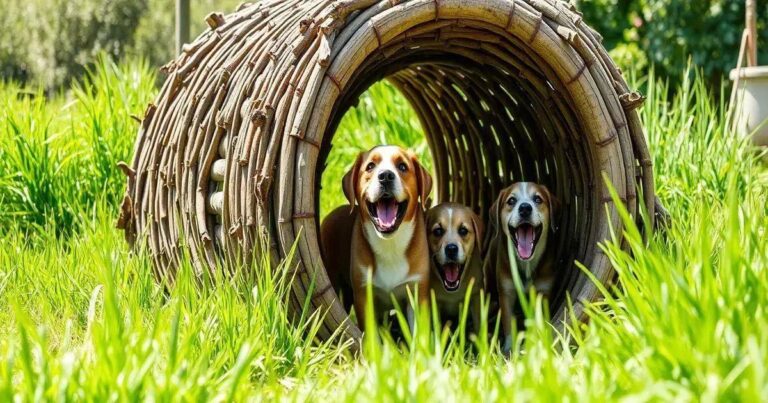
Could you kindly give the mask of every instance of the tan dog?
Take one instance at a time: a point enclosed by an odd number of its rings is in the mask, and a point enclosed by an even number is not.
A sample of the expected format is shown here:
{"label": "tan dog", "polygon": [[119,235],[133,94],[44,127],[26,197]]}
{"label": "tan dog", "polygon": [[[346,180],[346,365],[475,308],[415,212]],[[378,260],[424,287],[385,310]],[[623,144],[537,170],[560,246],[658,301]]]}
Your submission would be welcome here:
{"label": "tan dog", "polygon": [[484,264],[485,273],[490,276],[495,272],[495,280],[498,292],[500,311],[499,315],[505,336],[503,350],[506,354],[511,350],[513,310],[518,300],[517,292],[512,275],[511,257],[514,257],[514,264],[518,271],[524,290],[533,285],[539,294],[548,297],[554,283],[554,257],[552,251],[547,249],[550,233],[555,231],[553,215],[558,207],[558,202],[545,186],[530,182],[518,182],[502,190],[490,211],[491,238]]}
{"label": "tan dog", "polygon": [[[407,287],[411,287],[413,292],[417,292],[419,303],[426,304],[429,290],[429,254],[422,203],[426,201],[432,185],[432,177],[419,163],[414,155],[396,146],[378,146],[367,152],[359,154],[353,167],[343,178],[343,189],[350,205],[337,208],[323,222],[321,234],[329,275],[338,289],[343,289],[345,281],[352,292],[358,323],[361,327],[365,324],[366,287],[370,283],[372,287],[375,318],[377,324],[383,313],[392,308],[391,295],[395,298],[401,307],[406,306],[409,325],[413,328],[414,321],[413,308],[407,300]],[[349,255],[348,262],[344,262],[344,254]],[[346,228],[352,228],[346,236]]]}
{"label": "tan dog", "polygon": [[442,203],[427,211],[427,222],[428,236],[431,258],[431,275],[430,284],[435,296],[436,307],[443,317],[459,317],[467,291],[472,283],[469,308],[474,330],[478,331],[481,307],[479,295],[483,286],[483,277],[481,253],[483,233],[483,225],[481,219],[468,207],[455,203]]}

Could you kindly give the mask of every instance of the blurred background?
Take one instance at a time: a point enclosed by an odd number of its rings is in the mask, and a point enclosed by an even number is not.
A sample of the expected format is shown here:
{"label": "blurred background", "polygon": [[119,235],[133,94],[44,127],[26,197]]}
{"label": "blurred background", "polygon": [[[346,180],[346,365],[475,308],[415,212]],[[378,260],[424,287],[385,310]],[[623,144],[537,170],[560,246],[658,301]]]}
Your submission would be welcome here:
{"label": "blurred background", "polygon": [[[42,85],[49,91],[58,90],[81,78],[88,68],[96,65],[99,54],[105,54],[116,62],[129,58],[143,58],[153,67],[160,67],[174,57],[175,0],[0,0],[2,4],[0,18],[0,77],[23,83]],[[207,28],[203,18],[211,11],[232,12],[242,0],[190,0],[191,35],[193,39]]]}
{"label": "blurred background", "polygon": [[[174,0],[2,0],[3,5],[0,20],[0,73],[4,79],[41,85],[49,91],[55,91],[80,78],[99,53],[105,53],[116,61],[129,57],[145,58],[151,66],[160,67],[174,56]],[[671,78],[671,89],[681,79],[690,59],[693,65],[699,67],[714,90],[719,93],[722,80],[735,64],[744,21],[744,1],[736,0],[573,0],[589,24],[604,36],[604,43],[618,63],[627,70],[641,72],[653,66],[657,75]],[[191,32],[193,38],[205,29],[203,17],[211,11],[231,12],[241,0],[191,0]],[[768,37],[766,18],[758,18],[759,37]],[[768,0],[759,0],[758,15],[768,16]],[[768,46],[763,46],[760,56],[763,61],[768,54]]]}

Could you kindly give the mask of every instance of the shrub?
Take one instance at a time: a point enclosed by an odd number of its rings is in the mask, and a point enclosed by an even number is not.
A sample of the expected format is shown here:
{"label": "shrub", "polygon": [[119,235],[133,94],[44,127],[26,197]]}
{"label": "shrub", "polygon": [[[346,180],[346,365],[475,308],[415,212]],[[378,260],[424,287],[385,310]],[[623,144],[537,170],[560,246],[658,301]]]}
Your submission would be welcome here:
{"label": "shrub", "polygon": [[25,50],[23,32],[18,32],[23,28],[19,22],[23,20],[24,14],[20,7],[11,6],[5,8],[4,12],[0,12],[0,24],[3,28],[0,31],[0,77],[17,81],[26,81],[29,75],[28,54]]}
{"label": "shrub", "polygon": [[105,53],[116,59],[122,56],[133,41],[134,32],[147,6],[147,0],[111,0],[107,1],[89,0],[11,0],[3,9],[0,18],[3,28],[0,32],[0,72],[3,78],[23,81],[32,80],[43,85],[49,90],[59,88],[82,75],[100,53]]}
{"label": "shrub", "polygon": [[[147,10],[140,22],[136,32],[135,43],[129,51],[134,55],[147,59],[152,66],[162,66],[175,56],[175,0],[149,0]],[[227,14],[234,11],[236,7],[243,0],[197,0],[190,2],[190,38],[193,40],[207,28],[204,18],[211,12],[215,11]]]}
{"label": "shrub", "polygon": [[[604,36],[604,43],[609,49],[622,48],[624,43],[635,41],[644,56],[637,52],[634,57],[618,59],[628,69],[634,63],[644,63],[644,58],[654,65],[659,75],[672,78],[672,87],[676,87],[686,71],[689,56],[694,65],[702,67],[706,79],[714,89],[719,89],[719,82],[735,66],[743,30],[745,6],[744,1],[723,0],[575,0],[577,6],[584,14],[585,20]],[[768,38],[768,25],[764,20],[758,20],[758,36]],[[760,16],[768,16],[766,1],[758,1]],[[768,63],[768,46],[762,46],[758,57]],[[611,54],[628,55],[620,50]]]}

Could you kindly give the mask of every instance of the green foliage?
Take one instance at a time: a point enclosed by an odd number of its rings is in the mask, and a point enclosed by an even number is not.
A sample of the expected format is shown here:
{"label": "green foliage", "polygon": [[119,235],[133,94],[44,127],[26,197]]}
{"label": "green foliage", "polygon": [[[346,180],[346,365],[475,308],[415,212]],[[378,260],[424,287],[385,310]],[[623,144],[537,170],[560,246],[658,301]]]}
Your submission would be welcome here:
{"label": "green foliage", "polygon": [[29,67],[28,67],[30,56],[28,52],[29,45],[25,41],[25,35],[17,31],[24,29],[21,23],[26,16],[25,10],[18,5],[19,0],[13,0],[10,7],[3,7],[3,12],[0,12],[0,26],[4,27],[0,31],[0,77],[10,80],[21,82],[26,81],[29,77]]}
{"label": "green foliage", "polygon": [[3,28],[0,32],[0,72],[4,78],[19,80],[29,79],[42,84],[48,89],[58,88],[83,75],[97,55],[104,53],[113,58],[121,57],[133,40],[133,34],[147,4],[147,0],[112,0],[107,2],[95,0],[6,0],[0,18]]}
{"label": "green foliage", "polygon": [[[129,50],[129,54],[147,59],[151,66],[162,66],[176,56],[175,49],[175,0],[148,0],[147,8],[136,30],[134,46]],[[208,28],[204,20],[210,12],[221,12],[225,14],[233,12],[238,4],[243,2],[240,0],[196,0],[190,2],[190,36],[192,41]]]}
{"label": "green foliage", "polygon": [[[43,85],[48,92],[65,87],[72,81],[83,77],[98,54],[106,54],[115,60],[119,60],[126,55],[147,60],[152,67],[156,68],[166,63],[175,56],[175,0],[4,0],[0,21],[0,78],[17,82],[32,82]],[[190,2],[191,18],[191,39],[195,38],[207,28],[204,18],[211,11],[232,12],[241,0],[198,0]]]}
{"label": "green foliage", "polygon": [[[526,334],[520,336],[510,360],[499,355],[494,339],[471,338],[472,352],[463,347],[462,337],[432,327],[423,312],[416,335],[401,345],[386,337],[368,339],[362,358],[352,358],[335,342],[312,342],[320,316],[311,316],[300,327],[290,323],[285,305],[291,264],[285,262],[273,276],[266,255],[252,265],[254,275],[229,279],[213,276],[211,288],[199,288],[188,261],[182,262],[177,282],[169,290],[154,281],[146,252],[131,254],[113,225],[117,200],[101,196],[78,202],[88,207],[75,209],[86,224],[66,238],[55,234],[64,223],[55,218],[30,242],[26,216],[9,217],[20,205],[0,198],[0,324],[0,400],[162,400],[304,400],[483,401],[487,400],[588,401],[642,400],[665,401],[766,401],[768,378],[768,248],[764,247],[768,224],[768,168],[757,161],[754,151],[727,130],[724,104],[714,101],[707,84],[696,75],[671,92],[664,81],[651,77],[632,83],[650,96],[641,112],[654,160],[658,194],[672,215],[671,227],[644,244],[630,216],[602,247],[621,277],[619,285],[603,291],[606,301],[586,305],[591,321],[566,335],[553,334],[537,301],[528,312]],[[55,200],[98,188],[118,196],[122,190],[120,175],[95,176],[91,185],[61,174],[91,146],[87,110],[96,109],[102,132],[122,127],[103,137],[110,143],[102,146],[119,159],[123,142],[131,143],[136,129],[124,108],[136,114],[154,77],[143,68],[102,65],[92,74],[91,87],[49,100],[13,85],[0,87],[0,115],[4,120],[0,148],[3,180],[13,179],[20,190],[35,185],[33,178],[66,178],[39,191],[27,191],[30,206],[59,203]],[[424,142],[412,111],[390,85],[375,85],[341,124],[327,175],[343,172],[356,152],[380,141],[401,142],[424,154]],[[27,141],[31,150],[37,173],[25,173],[30,160],[16,156]],[[83,156],[79,163],[90,176],[99,164]],[[19,139],[13,126],[28,134]],[[337,187],[338,177],[323,180]],[[21,171],[23,180],[7,174]]]}
{"label": "green foliage", "polygon": [[106,58],[100,58],[96,69],[89,73],[83,84],[78,84],[72,89],[70,102],[59,98],[48,102],[40,91],[31,92],[12,84],[0,84],[0,194],[0,228],[14,227],[23,232],[38,232],[47,228],[51,223],[56,233],[69,234],[80,225],[82,218],[100,200],[115,206],[121,197],[125,179],[116,166],[117,161],[130,159],[138,124],[128,117],[132,114],[140,116],[154,90],[154,77],[144,63],[129,63],[119,68]]}
{"label": "green foliage", "polygon": [[[634,49],[638,58],[619,59],[620,63],[628,69],[636,68],[635,63],[644,63],[643,58],[653,64],[660,75],[671,78],[676,85],[678,77],[683,77],[689,58],[703,69],[705,78],[717,89],[720,81],[736,64],[744,24],[745,2],[730,0],[575,0],[576,5],[584,14],[585,21],[603,35],[606,48],[619,50],[618,54],[626,53],[627,44],[636,43]],[[759,0],[758,7],[758,34],[760,38],[768,38],[768,2]],[[768,46],[760,46],[758,59],[768,63]]]}
{"label": "green foliage", "polygon": [[[247,278],[213,278],[211,287],[203,292],[193,280],[191,264],[185,260],[176,285],[168,293],[154,280],[147,255],[130,256],[123,240],[111,225],[114,211],[99,204],[93,226],[82,238],[69,240],[43,235],[44,248],[32,248],[18,232],[0,235],[0,316],[0,398],[7,402],[12,394],[26,401],[56,400],[139,401],[153,397],[162,401],[193,400],[241,401],[257,387],[264,387],[263,395],[291,393],[280,389],[281,382],[313,378],[342,352],[334,344],[317,344],[312,341],[321,323],[317,315],[309,317],[303,326],[293,326],[286,308],[290,276],[286,275],[290,261],[285,261],[275,274],[268,269]],[[269,268],[269,260],[258,260],[253,267]]]}
{"label": "green foliage", "polygon": [[[5,0],[0,20],[0,77],[21,81],[32,80],[45,85],[47,89],[55,89],[81,77],[96,54],[106,53],[117,60],[126,55],[145,58],[153,68],[163,65],[175,56],[174,43],[174,0],[113,0],[105,2],[94,0]],[[641,71],[653,63],[659,75],[671,78],[676,88],[690,58],[695,64],[702,67],[707,80],[719,89],[719,80],[735,65],[744,21],[744,1],[721,0],[572,0],[584,14],[585,20],[603,36],[605,45],[625,70]],[[241,0],[200,0],[191,2],[191,37],[195,38],[206,29],[204,18],[211,11],[232,12]],[[768,38],[768,25],[765,18],[758,18],[759,37]],[[759,16],[768,16],[768,2],[760,0],[757,7]],[[760,46],[761,60],[768,60],[768,46]]]}
{"label": "green foliage", "polygon": [[52,23],[55,34],[50,37],[53,45],[52,59],[53,65],[48,68],[53,68],[56,74],[53,78],[53,84],[66,84],[72,77],[80,77],[99,54],[106,54],[113,58],[119,58],[132,42],[134,31],[147,4],[147,0],[119,0],[103,1],[81,0],[77,1],[67,0],[58,0],[46,8],[46,12],[56,16]]}

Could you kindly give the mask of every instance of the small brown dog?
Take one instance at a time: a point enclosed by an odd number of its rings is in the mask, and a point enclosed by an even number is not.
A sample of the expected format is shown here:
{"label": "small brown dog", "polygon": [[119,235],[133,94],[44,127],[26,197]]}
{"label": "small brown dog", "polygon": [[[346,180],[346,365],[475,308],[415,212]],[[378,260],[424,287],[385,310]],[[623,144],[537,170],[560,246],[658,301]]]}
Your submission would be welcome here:
{"label": "small brown dog", "polygon": [[[499,317],[502,322],[504,337],[503,351],[507,353],[511,350],[513,311],[518,298],[511,268],[516,267],[525,291],[533,285],[538,293],[548,298],[554,282],[554,257],[552,251],[547,249],[550,232],[554,232],[555,228],[553,215],[558,207],[558,201],[545,186],[530,182],[518,182],[502,190],[490,210],[491,238],[484,264],[485,273],[490,276],[495,272],[495,280],[498,293],[500,309]],[[511,263],[514,255],[514,267]]]}
{"label": "small brown dog", "polygon": [[428,302],[429,284],[429,252],[426,233],[423,205],[426,201],[432,186],[432,177],[419,163],[414,155],[396,146],[379,146],[359,154],[353,167],[343,178],[343,191],[351,205],[338,207],[326,217],[321,228],[321,238],[329,276],[337,290],[346,288],[352,292],[359,327],[365,324],[366,291],[368,284],[372,287],[375,318],[371,318],[378,323],[383,313],[392,308],[392,295],[401,307],[405,305],[410,328],[414,325],[413,308],[407,299],[407,287],[417,292],[419,303],[424,305]]}
{"label": "small brown dog", "polygon": [[431,288],[435,295],[436,307],[443,317],[458,318],[468,289],[471,285],[469,310],[474,330],[478,331],[481,311],[480,294],[484,283],[481,253],[483,234],[483,222],[469,207],[455,203],[442,203],[427,211],[427,222],[428,236],[431,258]]}

